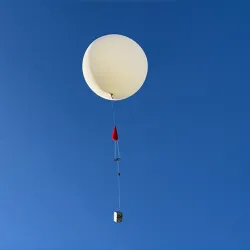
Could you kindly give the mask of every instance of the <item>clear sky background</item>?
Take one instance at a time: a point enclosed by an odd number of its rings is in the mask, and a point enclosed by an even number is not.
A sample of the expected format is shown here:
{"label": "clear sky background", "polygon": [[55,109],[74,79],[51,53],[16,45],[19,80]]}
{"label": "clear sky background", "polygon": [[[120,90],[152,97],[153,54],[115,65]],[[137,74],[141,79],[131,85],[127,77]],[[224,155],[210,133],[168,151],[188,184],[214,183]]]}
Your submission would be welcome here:
{"label": "clear sky background", "polygon": [[[250,32],[249,1],[213,0],[206,1],[182,0],[154,3],[131,3],[89,3],[78,1],[6,1],[0,1],[0,208],[0,249],[155,249],[188,249],[199,248],[236,249],[250,247],[250,202],[249,198],[250,184],[250,149],[249,82]],[[129,36],[140,44],[148,55],[149,71],[144,87],[133,97],[118,103],[116,107],[122,157],[121,172],[123,224],[113,223],[113,211],[118,207],[116,170],[113,160],[113,143],[110,135],[113,128],[111,104],[95,95],[87,86],[82,75],[82,58],[87,46],[95,39],[110,32]]]}

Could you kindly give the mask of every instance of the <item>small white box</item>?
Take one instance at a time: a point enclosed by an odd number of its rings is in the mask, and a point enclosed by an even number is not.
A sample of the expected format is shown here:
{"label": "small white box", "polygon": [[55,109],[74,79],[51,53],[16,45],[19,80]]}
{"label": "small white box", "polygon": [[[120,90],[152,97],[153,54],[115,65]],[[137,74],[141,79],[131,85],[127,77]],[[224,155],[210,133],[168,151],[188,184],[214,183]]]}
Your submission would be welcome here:
{"label": "small white box", "polygon": [[117,223],[121,223],[123,218],[123,213],[120,211],[115,211],[114,214],[114,221]]}

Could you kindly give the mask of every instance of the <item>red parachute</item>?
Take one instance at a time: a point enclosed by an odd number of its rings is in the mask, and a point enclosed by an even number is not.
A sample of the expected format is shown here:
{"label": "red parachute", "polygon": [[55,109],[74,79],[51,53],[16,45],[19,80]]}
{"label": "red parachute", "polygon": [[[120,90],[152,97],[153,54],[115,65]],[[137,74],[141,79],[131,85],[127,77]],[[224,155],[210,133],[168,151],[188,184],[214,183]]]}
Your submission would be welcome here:
{"label": "red parachute", "polygon": [[114,141],[118,141],[118,134],[116,126],[115,126],[112,133],[112,138]]}

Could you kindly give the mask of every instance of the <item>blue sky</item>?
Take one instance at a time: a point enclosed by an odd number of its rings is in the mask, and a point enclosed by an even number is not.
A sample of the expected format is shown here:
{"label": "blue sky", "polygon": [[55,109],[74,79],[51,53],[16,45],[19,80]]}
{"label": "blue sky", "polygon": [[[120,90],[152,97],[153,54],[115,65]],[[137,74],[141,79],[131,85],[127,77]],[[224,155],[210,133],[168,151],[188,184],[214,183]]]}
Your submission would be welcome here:
{"label": "blue sky", "polygon": [[[86,3],[78,1],[5,1],[0,2],[0,157],[0,249],[190,249],[199,248],[236,249],[250,247],[250,209],[249,190],[250,163],[249,156],[250,147],[249,82],[250,33],[249,1],[193,1],[178,0],[158,3]],[[113,224],[113,212],[117,207],[117,187],[116,170],[113,161],[113,143],[110,136],[113,128],[111,104],[95,95],[85,83],[81,69],[82,57],[88,45],[96,38],[109,33],[116,33],[129,36],[140,44],[146,52],[149,63],[148,77],[142,89],[134,96],[117,104],[116,108],[122,158],[121,169],[121,204],[125,219],[122,224]]]}

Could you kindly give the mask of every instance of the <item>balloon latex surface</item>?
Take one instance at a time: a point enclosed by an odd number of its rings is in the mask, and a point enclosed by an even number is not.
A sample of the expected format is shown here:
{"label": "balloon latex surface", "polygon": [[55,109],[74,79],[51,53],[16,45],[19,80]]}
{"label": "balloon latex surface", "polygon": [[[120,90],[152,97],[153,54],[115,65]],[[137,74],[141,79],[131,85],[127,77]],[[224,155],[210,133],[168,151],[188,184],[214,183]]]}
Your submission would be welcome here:
{"label": "balloon latex surface", "polygon": [[147,58],[142,48],[134,41],[126,36],[113,34],[100,37],[91,43],[84,54],[82,65],[82,69],[85,80],[91,90],[104,99],[111,100],[111,93],[114,100],[120,100],[125,99],[135,94],[141,87],[146,79],[148,68],[148,63]]}

